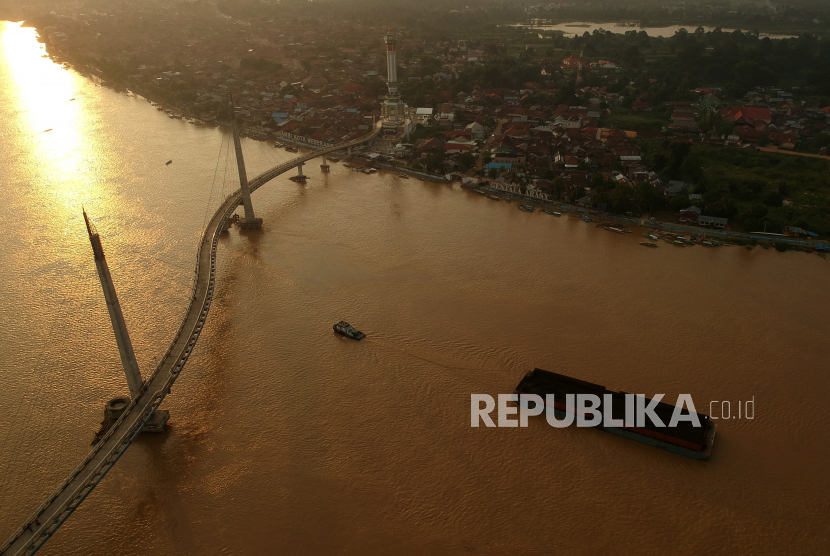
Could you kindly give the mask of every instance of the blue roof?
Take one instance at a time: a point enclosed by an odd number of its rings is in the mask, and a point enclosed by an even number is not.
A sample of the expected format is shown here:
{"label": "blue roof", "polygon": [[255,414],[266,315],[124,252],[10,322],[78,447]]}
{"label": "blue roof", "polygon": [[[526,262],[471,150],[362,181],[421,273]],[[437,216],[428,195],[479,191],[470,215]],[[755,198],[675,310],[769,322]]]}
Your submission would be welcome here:
{"label": "blue roof", "polygon": [[285,94],[284,99],[290,99],[294,97],[294,95],[286,95]]}
{"label": "blue roof", "polygon": [[487,170],[488,169],[511,169],[512,167],[512,163],[499,163],[491,162],[486,165]]}

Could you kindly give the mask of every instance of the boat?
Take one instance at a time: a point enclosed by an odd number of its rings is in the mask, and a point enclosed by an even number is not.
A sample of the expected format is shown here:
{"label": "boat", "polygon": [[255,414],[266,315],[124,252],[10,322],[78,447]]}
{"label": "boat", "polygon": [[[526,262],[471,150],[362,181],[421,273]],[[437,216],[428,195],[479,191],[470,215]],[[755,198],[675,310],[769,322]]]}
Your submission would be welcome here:
{"label": "boat", "polygon": [[49,132],[53,130],[54,129],[50,128],[45,130],[41,133],[44,133]]}
{"label": "boat", "polygon": [[584,215],[580,215],[579,218],[585,222],[588,223],[592,221],[588,216]]}
{"label": "boat", "polygon": [[605,228],[610,231],[621,234],[626,233],[621,229],[615,227],[607,226],[606,226]]}
{"label": "boat", "polygon": [[716,433],[716,423],[708,415],[690,412],[686,408],[682,413],[683,417],[696,418],[697,424],[691,420],[677,420],[674,426],[669,426],[676,409],[673,405],[645,398],[643,403],[653,408],[653,413],[665,426],[659,428],[651,418],[646,418],[640,427],[625,424],[626,416],[626,402],[635,403],[630,394],[608,390],[604,386],[536,368],[522,378],[515,391],[519,398],[519,404],[525,407],[529,406],[528,394],[539,396],[545,404],[548,394],[552,395],[553,413],[560,419],[572,416],[578,421],[585,419],[585,414],[565,404],[567,395],[581,395],[590,394],[598,397],[599,405],[592,408],[603,416],[606,410],[602,407],[605,402],[611,404],[607,411],[612,418],[623,422],[614,426],[600,422],[595,428],[696,459],[705,460],[710,457]]}
{"label": "boat", "polygon": [[561,213],[552,211],[545,209],[542,211],[547,214],[557,216],[561,216]]}
{"label": "boat", "polygon": [[275,142],[274,146],[275,148],[284,147],[284,143],[280,142]]}
{"label": "boat", "polygon": [[512,203],[512,198],[509,196],[505,196],[504,199],[507,203]]}
{"label": "boat", "polygon": [[481,190],[472,190],[479,194],[485,196],[487,195],[487,193]]}
{"label": "boat", "polygon": [[702,240],[701,245],[709,247],[716,247],[720,245],[720,243],[716,241],[712,240]]}
{"label": "boat", "polygon": [[640,242],[640,246],[641,245],[649,247],[658,247],[658,245],[654,243],[648,242]]}
{"label": "boat", "polygon": [[685,245],[682,241],[674,240],[670,242],[672,243],[679,246],[685,246]]}
{"label": "boat", "polygon": [[526,212],[534,212],[536,208],[530,205],[519,205],[518,208]]}
{"label": "boat", "polygon": [[340,158],[336,157],[329,157],[328,160],[335,163],[340,161]]}
{"label": "boat", "polygon": [[653,234],[648,234],[644,233],[643,236],[654,241],[655,241],[659,240],[658,236],[657,236]]}
{"label": "boat", "polygon": [[166,163],[166,165],[170,165],[172,162],[172,160],[168,160]]}
{"label": "boat", "polygon": [[409,176],[403,173],[401,173],[397,176],[403,179],[409,179]]}
{"label": "boat", "polygon": [[289,152],[296,153],[298,152],[298,149],[299,148],[288,145],[290,146],[285,146],[285,150]]}
{"label": "boat", "polygon": [[686,240],[682,242],[685,243],[683,244],[694,246],[695,244],[694,242],[689,240]]}
{"label": "boat", "polygon": [[674,237],[678,240],[685,241],[686,239],[686,237],[681,235],[677,235]]}
{"label": "boat", "polygon": [[347,322],[342,320],[333,326],[333,330],[339,334],[343,335],[355,340],[360,340],[366,337],[366,335],[356,329]]}
{"label": "boat", "polygon": [[496,201],[500,201],[501,199],[501,198],[495,195],[488,195],[489,198]]}
{"label": "boat", "polygon": [[344,161],[343,166],[347,168],[351,168],[351,164],[345,162]]}

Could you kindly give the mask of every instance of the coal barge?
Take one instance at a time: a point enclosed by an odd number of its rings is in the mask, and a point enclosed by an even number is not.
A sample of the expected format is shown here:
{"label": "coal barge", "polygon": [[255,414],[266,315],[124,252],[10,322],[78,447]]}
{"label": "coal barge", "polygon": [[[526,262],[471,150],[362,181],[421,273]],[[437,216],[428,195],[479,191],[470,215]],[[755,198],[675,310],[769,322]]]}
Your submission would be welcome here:
{"label": "coal barge", "polygon": [[[643,427],[629,426],[615,427],[600,425],[596,427],[611,433],[674,452],[695,459],[709,459],[716,431],[716,424],[706,415],[698,413],[699,427],[688,421],[678,421],[673,428],[668,425],[675,410],[674,405],[659,402],[653,411],[666,426],[658,427],[647,418]],[[516,388],[515,393],[519,395],[520,403],[527,403],[522,400],[522,394],[537,394],[544,400],[547,394],[554,394],[554,413],[560,419],[565,418],[568,413],[573,414],[574,408],[566,408],[566,394],[592,394],[598,396],[602,403],[605,394],[612,395],[611,416],[615,419],[625,420],[626,393],[610,391],[603,386],[536,368],[525,375]],[[645,404],[650,404],[651,399],[646,398]],[[603,412],[602,404],[598,409]]]}

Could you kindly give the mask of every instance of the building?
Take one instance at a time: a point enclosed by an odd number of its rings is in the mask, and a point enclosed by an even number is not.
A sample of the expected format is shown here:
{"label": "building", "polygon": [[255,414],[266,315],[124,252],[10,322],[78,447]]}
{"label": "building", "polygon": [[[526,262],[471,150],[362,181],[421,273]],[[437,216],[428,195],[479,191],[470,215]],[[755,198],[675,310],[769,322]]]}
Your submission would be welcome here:
{"label": "building", "polygon": [[396,60],[396,41],[391,27],[389,27],[385,40],[387,47],[387,65],[388,75],[387,81],[388,93],[382,107],[383,129],[383,136],[398,135],[400,125],[405,125],[406,108],[400,97],[398,90]]}
{"label": "building", "polygon": [[701,209],[694,205],[680,211],[679,218],[679,222],[685,222],[698,223],[701,215]]}
{"label": "building", "polygon": [[724,218],[708,216],[704,216],[700,215],[697,221],[698,224],[704,226],[709,226],[711,225],[720,228],[724,228],[729,220]]}

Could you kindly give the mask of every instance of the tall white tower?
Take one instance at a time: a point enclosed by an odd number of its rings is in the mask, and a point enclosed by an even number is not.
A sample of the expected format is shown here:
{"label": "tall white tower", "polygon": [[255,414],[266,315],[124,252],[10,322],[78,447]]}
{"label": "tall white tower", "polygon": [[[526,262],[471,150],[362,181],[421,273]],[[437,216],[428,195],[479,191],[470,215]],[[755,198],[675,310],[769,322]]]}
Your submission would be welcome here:
{"label": "tall white tower", "polygon": [[388,94],[383,104],[382,110],[383,124],[383,130],[384,134],[396,134],[398,130],[398,126],[405,122],[405,107],[400,98],[398,90],[396,62],[396,43],[391,26],[389,27],[385,40],[387,47],[387,56],[388,76],[387,80]]}

